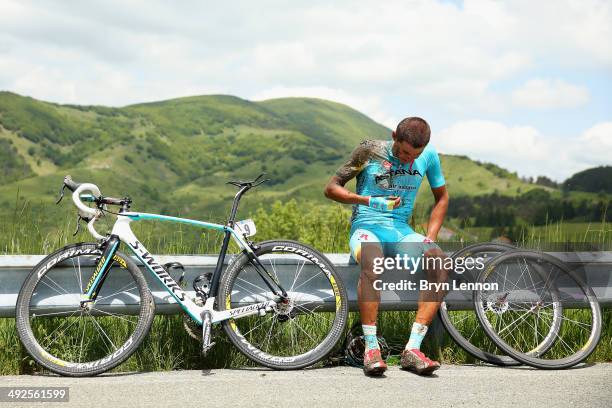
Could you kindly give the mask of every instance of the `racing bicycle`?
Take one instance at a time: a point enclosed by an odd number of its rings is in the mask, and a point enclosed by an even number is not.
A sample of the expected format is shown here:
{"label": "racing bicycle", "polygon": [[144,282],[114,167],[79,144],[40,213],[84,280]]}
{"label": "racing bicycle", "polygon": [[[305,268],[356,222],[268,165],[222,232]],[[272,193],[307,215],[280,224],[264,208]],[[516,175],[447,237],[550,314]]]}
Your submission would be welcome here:
{"label": "racing bicycle", "polygon": [[[65,376],[91,376],[105,372],[119,365],[137,350],[150,330],[155,313],[156,305],[147,280],[136,260],[149,272],[149,279],[159,284],[167,293],[167,300],[178,304],[193,326],[201,330],[202,350],[205,354],[213,346],[211,325],[221,324],[229,339],[240,351],[257,364],[278,370],[299,369],[312,365],[326,357],[342,336],[348,316],[347,294],[342,281],[330,262],[323,254],[307,245],[289,240],[273,240],[255,243],[250,238],[257,232],[253,220],[235,221],[239,202],[243,194],[266,181],[262,175],[251,181],[231,181],[227,183],[238,187],[227,223],[223,225],[190,219],[130,211],[132,199],[105,197],[94,183],[75,183],[70,176],[65,176],[58,204],[66,188],[72,192],[72,199],[95,242],[73,244],[59,249],[46,257],[32,269],[21,288],[16,305],[16,323],[20,339],[31,356],[46,369]],[[216,266],[212,275],[202,275],[193,281],[193,292],[184,291],[183,275],[176,281],[170,271],[184,269],[178,262],[162,264],[133,233],[129,224],[142,220],[175,222],[218,231],[224,234]],[[95,230],[95,223],[103,214],[114,214],[116,219],[111,232],[103,236]],[[224,265],[231,238],[241,250],[231,258],[225,269]],[[134,258],[121,251],[122,246],[134,254]]]}

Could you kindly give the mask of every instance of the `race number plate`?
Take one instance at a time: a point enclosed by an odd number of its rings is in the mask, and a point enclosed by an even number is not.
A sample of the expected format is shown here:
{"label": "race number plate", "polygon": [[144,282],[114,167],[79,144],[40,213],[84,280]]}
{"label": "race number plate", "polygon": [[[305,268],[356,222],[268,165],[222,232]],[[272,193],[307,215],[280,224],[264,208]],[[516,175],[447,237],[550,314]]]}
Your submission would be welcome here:
{"label": "race number plate", "polygon": [[254,221],[251,219],[247,219],[245,220],[236,222],[236,228],[240,230],[244,235],[248,237],[253,236],[256,234],[256,227]]}

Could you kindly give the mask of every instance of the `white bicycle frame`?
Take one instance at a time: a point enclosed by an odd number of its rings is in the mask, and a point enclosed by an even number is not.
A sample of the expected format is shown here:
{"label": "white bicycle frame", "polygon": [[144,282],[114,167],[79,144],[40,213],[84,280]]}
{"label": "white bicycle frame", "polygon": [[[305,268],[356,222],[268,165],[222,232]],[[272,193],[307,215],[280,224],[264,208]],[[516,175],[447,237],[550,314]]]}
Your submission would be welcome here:
{"label": "white bicycle frame", "polygon": [[[205,311],[210,312],[212,323],[215,323],[230,319],[236,319],[272,310],[276,305],[275,301],[271,300],[222,311],[213,310],[215,296],[208,297],[204,305],[200,306],[194,303],[158,261],[144,246],[137,238],[131,230],[130,223],[137,220],[155,220],[185,223],[205,228],[226,232],[230,232],[231,236],[241,249],[253,254],[252,249],[246,241],[242,231],[235,227],[182,218],[154,214],[134,212],[123,212],[118,215],[111,234],[117,236],[119,240],[129,247],[135,255],[190,317],[198,323],[202,325],[202,316]],[[98,240],[107,239],[95,230],[94,224],[102,214],[101,210],[89,207],[82,202],[81,194],[87,190],[97,197],[101,196],[100,191],[96,185],[89,183],[83,183],[72,194],[73,201],[79,210],[79,214],[90,219],[88,223],[88,231]],[[92,276],[94,288],[100,276]]]}

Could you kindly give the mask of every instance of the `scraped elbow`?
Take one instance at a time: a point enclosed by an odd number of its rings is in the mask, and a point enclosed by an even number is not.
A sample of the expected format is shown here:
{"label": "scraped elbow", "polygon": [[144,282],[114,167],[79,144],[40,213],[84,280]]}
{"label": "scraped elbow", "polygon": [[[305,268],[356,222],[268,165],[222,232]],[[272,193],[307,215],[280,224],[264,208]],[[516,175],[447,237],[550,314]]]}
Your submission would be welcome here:
{"label": "scraped elbow", "polygon": [[324,193],[325,197],[332,200],[335,198],[334,191],[337,185],[338,184],[333,181],[330,181],[326,186],[323,193]]}
{"label": "scraped elbow", "polygon": [[331,198],[331,186],[328,184],[325,188],[323,192],[324,196],[327,198]]}

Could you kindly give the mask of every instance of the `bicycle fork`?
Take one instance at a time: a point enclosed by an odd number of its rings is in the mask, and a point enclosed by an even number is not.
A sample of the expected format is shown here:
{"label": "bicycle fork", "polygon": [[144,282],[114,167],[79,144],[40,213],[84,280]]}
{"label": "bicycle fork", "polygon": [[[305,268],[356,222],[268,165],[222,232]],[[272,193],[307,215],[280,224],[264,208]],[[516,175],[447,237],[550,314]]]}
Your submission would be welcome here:
{"label": "bicycle fork", "polygon": [[119,246],[120,242],[119,237],[115,235],[111,235],[109,239],[103,244],[103,252],[96,265],[93,273],[81,296],[80,306],[84,309],[90,310],[98,295],[99,290],[104,282],[110,270],[114,260],[114,256]]}

